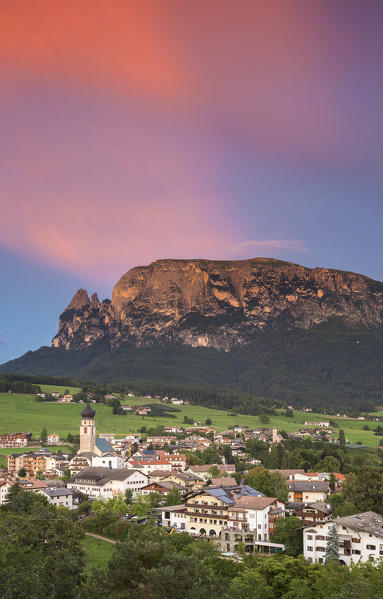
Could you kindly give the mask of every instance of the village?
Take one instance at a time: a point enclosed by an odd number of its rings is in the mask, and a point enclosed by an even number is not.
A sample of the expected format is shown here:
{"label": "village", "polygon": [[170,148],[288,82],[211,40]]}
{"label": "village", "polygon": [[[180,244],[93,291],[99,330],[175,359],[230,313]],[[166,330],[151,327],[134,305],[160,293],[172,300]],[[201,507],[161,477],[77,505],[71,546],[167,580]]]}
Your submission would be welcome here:
{"label": "village", "polygon": [[[323,563],[329,528],[335,525],[338,533],[340,562],[346,564],[373,558],[380,559],[383,554],[383,519],[372,511],[334,519],[330,495],[341,492],[345,476],[337,472],[308,472],[301,468],[278,468],[270,471],[278,474],[286,488],[285,499],[269,496],[246,483],[246,472],[265,465],[246,450],[248,440],[267,444],[269,454],[275,452],[284,438],[277,429],[261,428],[250,430],[247,426],[235,425],[229,430],[218,433],[211,423],[163,427],[163,433],[154,436],[131,432],[122,437],[107,433],[96,434],[96,413],[94,403],[86,403],[81,412],[78,451],[73,455],[64,451],[51,452],[49,445],[58,445],[63,440],[54,432],[48,433],[43,447],[27,451],[33,441],[30,432],[0,434],[0,447],[25,448],[25,452],[10,453],[7,468],[0,469],[0,505],[6,504],[9,491],[16,482],[27,491],[43,495],[52,505],[75,509],[84,501],[106,500],[125,496],[128,491],[133,498],[157,495],[160,499],[151,514],[159,524],[173,533],[185,532],[194,537],[212,539],[219,547],[223,556],[241,559],[240,553],[257,553],[266,556],[285,551],[285,544],[272,541],[275,525],[279,519],[294,516],[300,520],[303,534],[303,555],[311,563]],[[292,440],[307,437],[334,442],[329,421],[305,422],[307,427],[289,435]],[[202,465],[195,462],[192,456],[209,448],[220,459]],[[148,412],[145,406],[123,406],[123,408]],[[234,458],[240,458],[243,468],[237,472]]]}

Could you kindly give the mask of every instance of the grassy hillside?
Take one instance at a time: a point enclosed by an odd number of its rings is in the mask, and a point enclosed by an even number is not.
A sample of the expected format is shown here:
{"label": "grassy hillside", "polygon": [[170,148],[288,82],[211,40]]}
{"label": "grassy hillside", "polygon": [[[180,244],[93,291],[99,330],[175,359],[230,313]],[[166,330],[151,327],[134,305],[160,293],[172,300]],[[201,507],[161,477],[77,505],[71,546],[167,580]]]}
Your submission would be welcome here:
{"label": "grassy hillside", "polygon": [[104,342],[83,351],[67,351],[61,348],[41,348],[0,366],[0,371],[42,375],[72,376],[80,380],[89,380],[102,382],[131,381],[142,379],[174,383],[199,385],[206,384],[235,389],[259,396],[275,398],[297,406],[311,406],[318,410],[352,408],[363,411],[371,410],[383,402],[383,376],[381,366],[383,354],[383,329],[353,328],[340,319],[334,318],[326,323],[310,329],[288,329],[288,324],[279,328],[257,333],[251,345],[227,353],[205,348],[193,348],[173,345],[148,348],[137,348],[127,345],[111,351]]}
{"label": "grassy hillside", "polygon": [[[34,401],[33,396],[18,394],[0,394],[0,433],[26,431],[31,432],[37,437],[45,425],[49,433],[56,432],[64,439],[68,433],[77,434],[79,430],[80,415],[83,405],[76,404],[41,403]],[[240,424],[253,428],[267,425],[261,423],[259,416],[235,414],[231,416],[230,412],[197,406],[179,406],[179,411],[173,413],[174,417],[161,417],[139,416],[135,414],[117,415],[112,415],[112,408],[103,404],[96,404],[96,424],[98,433],[107,432],[123,435],[131,430],[138,431],[142,426],[151,427],[177,425],[183,425],[185,415],[204,424],[207,418],[211,420],[214,427],[219,431],[226,430],[231,425]],[[347,439],[353,443],[360,441],[364,444],[375,447],[379,444],[380,436],[375,436],[373,430],[379,424],[374,422],[369,423],[352,419],[333,418],[344,431]],[[315,420],[329,418],[319,413],[304,413],[295,411],[293,418],[286,417],[280,409],[277,415],[271,416],[268,426],[289,432],[293,432],[304,425],[305,420]],[[143,398],[129,398],[120,400],[124,403],[139,404],[143,405],[157,401]],[[362,430],[367,424],[371,430]],[[334,429],[336,435],[338,429]]]}

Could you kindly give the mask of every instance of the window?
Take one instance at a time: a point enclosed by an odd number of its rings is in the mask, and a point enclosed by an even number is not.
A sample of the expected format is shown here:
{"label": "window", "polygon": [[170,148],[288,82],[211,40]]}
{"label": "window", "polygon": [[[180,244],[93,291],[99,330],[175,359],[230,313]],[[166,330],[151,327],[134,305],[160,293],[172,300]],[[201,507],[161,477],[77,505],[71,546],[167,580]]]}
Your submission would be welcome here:
{"label": "window", "polygon": [[307,540],[313,540],[313,535],[307,535]]}
{"label": "window", "polygon": [[359,538],[352,538],[352,542],[355,543],[360,543],[361,541],[361,539]]}
{"label": "window", "polygon": [[369,550],[375,550],[376,548],[376,546],[374,545],[366,545],[366,548]]}
{"label": "window", "polygon": [[313,551],[313,547],[311,546],[307,546],[307,551],[311,551],[309,552]]}
{"label": "window", "polygon": [[361,555],[361,551],[359,550],[352,550],[352,553],[357,555]]}

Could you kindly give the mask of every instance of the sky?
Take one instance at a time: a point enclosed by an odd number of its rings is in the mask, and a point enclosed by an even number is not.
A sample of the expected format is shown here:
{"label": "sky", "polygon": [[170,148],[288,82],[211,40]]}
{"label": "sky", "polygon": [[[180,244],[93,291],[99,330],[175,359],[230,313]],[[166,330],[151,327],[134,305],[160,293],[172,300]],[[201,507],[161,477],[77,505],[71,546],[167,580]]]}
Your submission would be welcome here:
{"label": "sky", "polygon": [[312,267],[321,266],[357,271],[382,281],[383,165],[383,3],[379,0],[97,0],[0,0],[0,277],[0,363],[49,343],[57,329],[58,317],[79,287],[98,292],[101,299],[111,296],[113,286],[129,268],[163,258],[241,259],[262,256],[275,257]]}

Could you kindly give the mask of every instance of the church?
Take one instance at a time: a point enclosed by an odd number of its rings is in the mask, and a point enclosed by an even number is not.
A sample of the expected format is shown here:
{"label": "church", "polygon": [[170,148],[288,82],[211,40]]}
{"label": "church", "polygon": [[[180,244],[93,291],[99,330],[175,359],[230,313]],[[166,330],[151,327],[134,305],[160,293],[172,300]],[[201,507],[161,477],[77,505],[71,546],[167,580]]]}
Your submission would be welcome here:
{"label": "church", "polygon": [[95,412],[88,403],[81,412],[80,439],[80,448],[76,455],[70,462],[69,467],[72,475],[77,473],[86,468],[92,467],[120,468],[124,467],[122,457],[115,454],[112,447],[106,439],[96,437]]}

